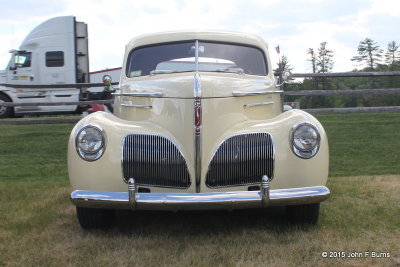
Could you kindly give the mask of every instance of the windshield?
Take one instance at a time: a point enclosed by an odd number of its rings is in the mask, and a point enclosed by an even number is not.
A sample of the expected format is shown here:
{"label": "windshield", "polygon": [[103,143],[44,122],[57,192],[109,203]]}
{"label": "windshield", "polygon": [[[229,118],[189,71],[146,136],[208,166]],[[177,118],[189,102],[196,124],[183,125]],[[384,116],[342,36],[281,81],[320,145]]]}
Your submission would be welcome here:
{"label": "windshield", "polygon": [[[136,48],[129,55],[126,73],[128,77],[135,77],[176,72],[181,72],[196,71],[196,41],[188,41],[190,42],[172,43]],[[264,53],[260,49],[253,47],[236,44],[219,43],[198,41],[198,70],[212,72],[227,72],[243,74],[266,76],[267,71]]]}

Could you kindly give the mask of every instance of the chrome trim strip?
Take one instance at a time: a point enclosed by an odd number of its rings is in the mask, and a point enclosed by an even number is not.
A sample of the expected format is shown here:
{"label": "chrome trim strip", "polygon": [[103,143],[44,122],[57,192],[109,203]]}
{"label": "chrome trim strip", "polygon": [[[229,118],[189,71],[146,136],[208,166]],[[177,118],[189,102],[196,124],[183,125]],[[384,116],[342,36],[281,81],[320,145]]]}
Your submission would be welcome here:
{"label": "chrome trim strip", "polygon": [[196,135],[194,139],[195,143],[195,178],[196,192],[198,193],[200,192],[201,174],[201,158],[202,160],[201,153],[202,149],[201,148],[201,137]]}
{"label": "chrome trim strip", "polygon": [[199,72],[196,72],[195,76],[194,74],[194,97],[197,98],[201,98],[202,94],[201,80],[201,76],[200,76]]}
{"label": "chrome trim strip", "polygon": [[[262,194],[260,191],[237,191],[235,192],[194,193],[136,193],[135,209],[140,210],[174,210],[185,209],[189,210],[208,209],[230,209],[253,208],[263,208]],[[282,189],[269,190],[269,197],[268,206],[282,206],[318,203],[323,201],[330,197],[330,192],[328,188],[324,186],[307,187]],[[127,209],[131,209],[128,192],[109,192],[95,191],[77,190],[72,192],[70,197],[72,202],[77,206],[82,207],[106,208]]]}
{"label": "chrome trim strip", "polygon": [[232,94],[234,96],[248,96],[257,95],[268,94],[279,93],[281,94],[285,92],[281,90],[270,90],[268,91],[233,91]]}
{"label": "chrome trim strip", "polygon": [[201,186],[201,179],[202,143],[201,131],[202,125],[202,109],[201,98],[202,94],[201,79],[199,72],[199,42],[197,39],[195,42],[195,64],[196,72],[194,76],[194,113],[193,117],[194,127],[194,155],[195,163],[194,161],[195,167],[195,182],[196,192],[199,193]]}
{"label": "chrome trim strip", "polygon": [[195,66],[197,74],[199,70],[199,53],[198,55],[199,49],[199,42],[197,39],[195,42]]}
{"label": "chrome trim strip", "polygon": [[272,102],[263,102],[259,103],[245,104],[244,103],[243,108],[255,107],[258,106],[269,105],[274,104],[273,100]]}
{"label": "chrome trim strip", "polygon": [[112,93],[112,95],[117,96],[123,96],[140,97],[161,97],[165,94],[162,92],[132,92],[130,93]]}
{"label": "chrome trim strip", "polygon": [[132,107],[139,108],[150,109],[154,108],[150,105],[146,105],[132,104],[120,104],[121,106],[126,107]]}
{"label": "chrome trim strip", "polygon": [[[201,77],[198,71],[194,76],[194,113],[193,117],[194,127],[194,147],[195,169],[195,178],[196,192],[199,193],[200,191],[201,176],[202,146],[202,138],[201,134],[202,122],[202,110],[201,95],[202,91],[201,86]],[[198,41],[196,41],[196,53],[198,53],[197,48],[198,50]],[[197,66],[198,68],[198,61]]]}

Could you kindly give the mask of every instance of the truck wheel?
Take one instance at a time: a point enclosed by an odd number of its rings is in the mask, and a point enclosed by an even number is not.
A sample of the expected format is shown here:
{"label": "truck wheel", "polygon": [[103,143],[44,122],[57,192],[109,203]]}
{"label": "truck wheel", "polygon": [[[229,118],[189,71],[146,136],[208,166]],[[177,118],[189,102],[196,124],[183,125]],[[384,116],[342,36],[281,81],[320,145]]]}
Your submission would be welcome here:
{"label": "truck wheel", "polygon": [[108,228],[112,226],[115,213],[115,210],[103,209],[90,208],[76,207],[77,215],[80,224],[82,228],[86,229],[99,228]]}
{"label": "truck wheel", "polygon": [[[0,118],[6,118],[11,117],[13,113],[13,109],[12,107],[0,106]],[[9,102],[11,102],[9,98],[7,96],[0,94],[0,103]]]}
{"label": "truck wheel", "polygon": [[309,224],[313,225],[317,224],[319,213],[320,203],[312,203],[314,204],[295,205],[286,207],[286,213],[288,218],[291,222],[298,223]]}

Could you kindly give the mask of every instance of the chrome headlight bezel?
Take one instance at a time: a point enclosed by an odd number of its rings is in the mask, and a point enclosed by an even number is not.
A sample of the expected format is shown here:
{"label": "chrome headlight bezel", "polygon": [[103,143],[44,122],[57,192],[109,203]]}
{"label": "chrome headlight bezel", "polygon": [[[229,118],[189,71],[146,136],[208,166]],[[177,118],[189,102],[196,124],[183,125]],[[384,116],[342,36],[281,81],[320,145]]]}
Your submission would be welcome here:
{"label": "chrome headlight bezel", "polygon": [[[96,125],[88,124],[90,125],[86,125],[80,129],[77,133],[75,137],[75,144],[76,150],[79,156],[86,161],[95,161],[99,159],[104,153],[106,146],[106,138],[105,133],[102,128]],[[97,149],[90,151],[83,149],[80,143],[81,138],[81,134],[84,134],[84,131],[88,129],[90,129],[96,131],[101,136],[100,140],[101,144],[100,145]]]}
{"label": "chrome headlight bezel", "polygon": [[[308,122],[299,122],[293,126],[290,132],[290,143],[293,153],[297,156],[303,159],[309,159],[313,157],[318,153],[320,145],[321,138],[320,133],[317,127],[314,125]],[[313,138],[315,143],[309,147],[305,148],[306,147],[300,147],[295,140],[295,137],[296,133],[303,127],[307,127],[311,133],[311,135],[316,137]]]}

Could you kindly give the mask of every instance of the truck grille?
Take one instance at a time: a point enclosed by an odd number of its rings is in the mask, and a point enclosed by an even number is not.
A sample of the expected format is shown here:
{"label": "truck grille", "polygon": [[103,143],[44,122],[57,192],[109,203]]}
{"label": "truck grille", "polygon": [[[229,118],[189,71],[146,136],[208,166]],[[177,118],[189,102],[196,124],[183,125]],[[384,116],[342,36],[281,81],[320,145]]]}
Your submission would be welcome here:
{"label": "truck grille", "polygon": [[184,158],[174,143],[165,137],[156,135],[134,134],[130,134],[125,137],[123,147],[122,163],[124,179],[134,178],[138,185],[177,188],[187,188],[191,185],[188,169]]}
{"label": "truck grille", "polygon": [[263,175],[267,175],[271,178],[273,177],[274,161],[274,150],[271,135],[267,133],[251,133],[249,134],[245,134],[233,136],[227,139],[219,146],[210,163],[206,177],[206,185],[212,188],[256,184],[260,183]]}

